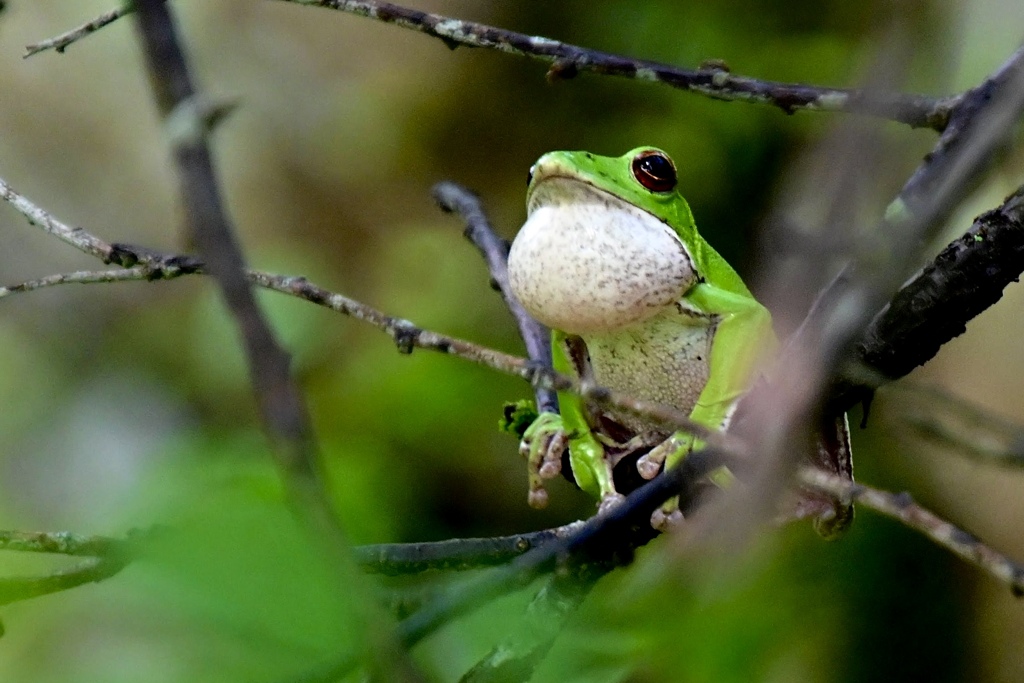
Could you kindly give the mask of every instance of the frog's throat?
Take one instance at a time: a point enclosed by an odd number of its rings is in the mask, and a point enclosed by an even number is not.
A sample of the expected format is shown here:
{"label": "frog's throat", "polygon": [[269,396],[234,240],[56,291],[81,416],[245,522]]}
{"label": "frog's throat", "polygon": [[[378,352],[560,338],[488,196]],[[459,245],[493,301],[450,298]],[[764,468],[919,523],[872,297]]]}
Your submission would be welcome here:
{"label": "frog's throat", "polygon": [[532,185],[528,203],[529,217],[513,243],[509,257],[509,278],[513,293],[535,318],[555,329],[578,335],[613,330],[650,318],[679,299],[698,279],[693,259],[675,231],[656,216],[578,178],[551,175]]}

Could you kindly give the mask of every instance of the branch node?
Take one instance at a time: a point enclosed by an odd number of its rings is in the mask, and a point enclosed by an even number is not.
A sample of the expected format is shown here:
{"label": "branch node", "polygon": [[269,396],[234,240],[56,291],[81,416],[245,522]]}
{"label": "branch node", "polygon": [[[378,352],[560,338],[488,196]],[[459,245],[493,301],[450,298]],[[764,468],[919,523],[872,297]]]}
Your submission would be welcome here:
{"label": "branch node", "polygon": [[196,145],[203,141],[210,132],[238,107],[237,100],[223,101],[213,100],[200,95],[194,95],[178,102],[166,117],[165,124],[170,143],[173,148]]}
{"label": "branch node", "polygon": [[558,81],[571,79],[576,77],[579,73],[579,68],[577,64],[574,60],[566,59],[556,59],[550,66],[546,74],[546,79],[548,83],[552,84]]}
{"label": "branch node", "polygon": [[406,355],[410,355],[415,347],[422,330],[410,321],[403,319],[395,321],[391,330],[391,335],[397,348],[399,353]]}

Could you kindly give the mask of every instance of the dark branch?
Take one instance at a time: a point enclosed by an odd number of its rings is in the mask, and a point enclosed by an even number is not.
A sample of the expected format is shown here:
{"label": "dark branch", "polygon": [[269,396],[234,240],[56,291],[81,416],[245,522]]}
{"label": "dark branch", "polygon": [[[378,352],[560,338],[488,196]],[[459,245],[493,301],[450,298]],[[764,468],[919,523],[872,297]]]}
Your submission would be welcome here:
{"label": "dark branch", "polygon": [[867,379],[855,369],[840,380],[833,391],[832,402],[837,407],[849,407],[863,399],[873,386],[903,376],[932,358],[944,344],[963,333],[968,322],[998,301],[1007,285],[1018,280],[1024,270],[1024,185],[999,207],[978,217],[968,231],[950,244],[912,280],[898,291],[891,301],[872,322],[855,347],[855,359],[878,375]]}
{"label": "dark branch", "polygon": [[[991,165],[996,152],[1004,146],[1024,110],[1024,49],[1020,49],[979,87],[967,92],[954,110],[949,127],[904,187],[873,236],[872,253],[885,255],[881,261],[864,263],[835,281],[819,298],[819,304],[809,317],[815,323],[806,327],[828,325],[822,316],[830,315],[841,300],[854,303],[863,312],[877,312],[889,319],[911,313],[902,304],[918,303],[920,284],[909,290],[910,296],[900,295],[893,298],[906,275],[907,264],[919,262],[919,254],[927,239],[941,227],[970,190],[974,188]],[[864,379],[876,372],[872,365],[853,367],[847,362],[837,369],[843,373],[830,395],[828,410],[841,412],[867,397],[880,382],[879,378]],[[875,323],[846,315],[843,319],[845,330],[834,329],[833,336],[847,338],[839,343],[855,361],[863,354],[859,346],[874,347],[873,355],[883,358],[893,353],[877,344],[882,340],[863,336],[869,324],[875,330]],[[926,344],[936,350],[958,333],[947,336],[958,327],[955,323]],[[914,367],[909,361],[886,373],[888,379],[898,378]],[[896,355],[915,355],[922,363],[925,359],[914,349],[892,345]],[[936,259],[937,271],[945,272],[950,264]],[[936,320],[933,329],[938,335],[941,323]],[[891,299],[890,314],[882,310]],[[940,316],[944,313],[937,309],[932,313]],[[1008,232],[1004,237],[1013,240]]]}
{"label": "dark branch", "polygon": [[433,569],[451,571],[458,571],[502,565],[534,549],[557,540],[565,538],[582,525],[582,521],[562,527],[504,537],[456,539],[428,543],[386,544],[357,547],[353,549],[359,564],[365,571],[390,575],[412,574]]}
{"label": "dark branch", "polygon": [[[709,448],[690,455],[676,467],[660,475],[629,495],[624,502],[606,513],[589,519],[570,535],[535,548],[511,562],[472,579],[458,583],[399,624],[398,635],[403,645],[411,647],[451,620],[494,598],[525,586],[542,574],[554,571],[593,572],[594,579],[630,562],[634,551],[657,535],[650,525],[651,513],[671,497],[679,494],[682,508],[687,511],[686,502],[694,500],[697,483],[726,460],[722,452]],[[359,664],[353,656],[346,656],[333,663],[296,680],[296,683],[325,683],[339,679]]]}
{"label": "dark branch", "polygon": [[[433,196],[443,210],[457,213],[466,221],[465,235],[482,253],[493,281],[514,318],[524,341],[530,360],[544,367],[551,367],[550,331],[527,313],[511,292],[508,279],[507,266],[509,244],[495,234],[483,210],[478,197],[468,189],[451,182],[442,182],[433,187]],[[539,385],[535,390],[537,410],[541,412],[558,412],[556,393]]]}
{"label": "dark branch", "polygon": [[[151,79],[160,110],[172,130],[174,154],[185,208],[190,240],[197,245],[206,270],[216,279],[240,331],[261,416],[272,441],[279,465],[293,488],[304,489],[306,499],[310,491],[316,490],[316,455],[311,426],[299,392],[289,373],[289,355],[279,346],[258,307],[245,274],[243,257],[221,197],[207,142],[207,131],[200,99],[193,84],[167,8],[161,0],[140,0],[135,6]],[[330,517],[326,500],[321,497],[317,504],[324,519]]]}

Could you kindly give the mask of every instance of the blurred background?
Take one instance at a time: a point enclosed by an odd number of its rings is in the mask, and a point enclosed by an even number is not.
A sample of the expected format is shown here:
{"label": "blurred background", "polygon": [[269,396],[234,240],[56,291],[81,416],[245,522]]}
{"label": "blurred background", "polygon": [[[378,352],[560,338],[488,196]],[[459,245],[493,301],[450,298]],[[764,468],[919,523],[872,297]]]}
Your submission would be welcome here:
{"label": "blurred background", "polygon": [[[714,101],[653,85],[588,75],[548,85],[542,64],[489,51],[447,48],[438,40],[341,13],[276,1],[173,2],[194,67],[207,93],[240,105],[215,136],[218,170],[250,263],[261,270],[299,275],[426,327],[519,354],[523,347],[479,257],[461,235],[462,223],[435,208],[428,192],[436,181],[452,178],[479,192],[499,233],[511,238],[522,220],[526,171],[538,155],[556,148],[618,154],[643,143],[670,151],[702,232],[747,277],[766,247],[758,233],[771,209],[793,185],[799,163],[843,118]],[[59,287],[0,301],[0,528],[120,535],[158,521],[183,531],[113,580],[3,608],[0,679],[29,682],[283,681],[362,637],[357,606],[380,593],[379,582],[328,574],[288,518],[257,420],[236,336],[209,280],[184,278],[171,282]],[[843,540],[824,544],[803,524],[765,534],[754,547],[715,563],[675,558],[666,542],[644,550],[633,567],[602,580],[533,679],[539,681],[1024,681],[1024,605],[1002,585],[897,524],[864,510]],[[353,543],[404,542],[505,534],[554,526],[591,514],[594,503],[564,482],[556,482],[544,512],[527,508],[525,468],[513,440],[495,429],[503,402],[529,395],[525,384],[439,353],[398,354],[388,338],[365,325],[297,300],[263,293],[261,300],[288,348],[311,407],[339,513]],[[722,58],[740,75],[825,85],[855,85],[870,79],[882,29],[896,19],[908,46],[905,89],[940,96],[975,85],[1017,48],[1024,31],[1024,4],[1014,0],[829,3],[807,1],[569,0],[557,3],[420,0],[415,7],[617,53],[692,67],[707,58]],[[107,239],[183,251],[176,183],[129,19],[68,48],[21,60],[24,45],[54,35],[110,9],[111,0],[10,0],[0,15],[0,177],[60,218]],[[886,488],[904,490],[1010,555],[1024,561],[1024,474],[964,459],[956,450],[914,442],[888,413],[883,392],[868,427],[853,434],[859,479]],[[1024,423],[1023,295],[1017,285],[911,381],[943,388],[995,415]],[[438,680],[455,680],[490,648],[530,596],[512,595],[448,627],[415,650],[419,660]],[[0,283],[99,265],[42,233],[5,205],[0,207]],[[874,220],[936,138],[934,133],[878,122],[887,147],[864,218]],[[1024,181],[1024,163],[1010,156],[951,221],[948,238]],[[0,576],[38,574],[68,565],[60,559],[0,553]]]}

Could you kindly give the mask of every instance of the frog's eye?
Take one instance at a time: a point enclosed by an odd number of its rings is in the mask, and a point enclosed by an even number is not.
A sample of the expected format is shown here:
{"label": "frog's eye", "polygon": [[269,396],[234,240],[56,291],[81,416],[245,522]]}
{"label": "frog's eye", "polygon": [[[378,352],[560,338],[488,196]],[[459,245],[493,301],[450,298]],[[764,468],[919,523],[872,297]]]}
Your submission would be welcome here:
{"label": "frog's eye", "polygon": [[674,189],[677,183],[677,176],[675,167],[671,159],[661,151],[649,150],[639,153],[632,161],[632,172],[637,181],[644,187],[653,192],[669,192]]}

